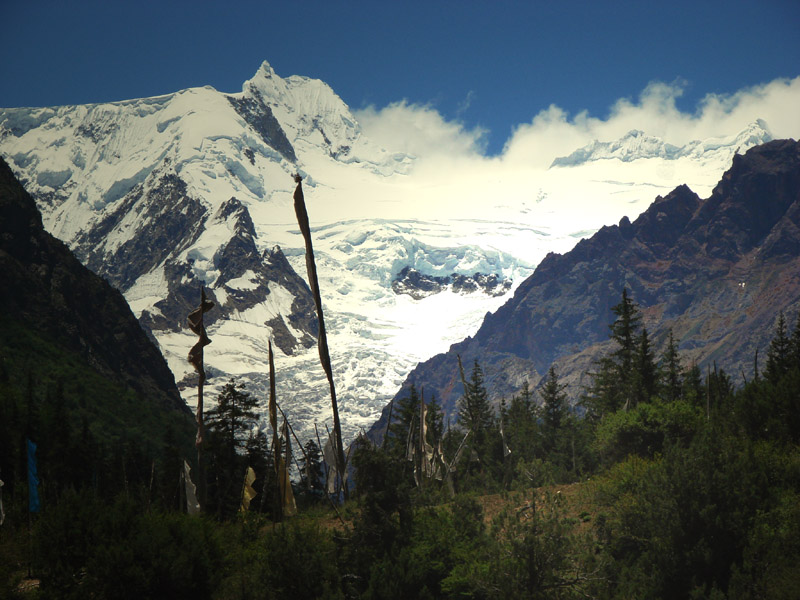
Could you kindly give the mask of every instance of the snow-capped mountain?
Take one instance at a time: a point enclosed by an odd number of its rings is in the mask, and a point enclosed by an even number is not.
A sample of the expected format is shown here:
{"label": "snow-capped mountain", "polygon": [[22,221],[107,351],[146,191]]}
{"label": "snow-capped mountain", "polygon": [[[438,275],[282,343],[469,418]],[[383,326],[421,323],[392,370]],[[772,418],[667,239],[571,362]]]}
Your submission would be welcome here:
{"label": "snow-capped mountain", "polygon": [[[537,174],[528,195],[486,193],[478,204],[463,200],[460,188],[437,188],[435,205],[411,182],[417,158],[373,144],[343,101],[324,82],[296,76],[281,79],[266,61],[238,94],[226,94],[205,86],[159,97],[81,106],[0,109],[0,152],[36,200],[47,230],[67,243],[79,259],[122,291],[143,326],[154,335],[190,406],[195,402],[194,372],[185,357],[196,338],[186,328],[186,314],[198,304],[201,284],[217,306],[205,316],[212,343],[205,351],[209,401],[230,376],[242,380],[252,394],[264,399],[267,386],[267,343],[270,338],[281,352],[276,361],[279,401],[302,437],[309,437],[331,420],[327,386],[316,351],[317,318],[305,279],[304,248],[292,208],[293,173],[304,176],[344,435],[350,439],[372,422],[415,365],[476,332],[487,312],[498,309],[549,251],[564,252],[609,220],[643,211],[656,194],[669,192],[678,176],[705,195],[737,152],[757,143],[767,125],[758,122],[748,137],[700,142],[676,159],[658,154],[636,134],[577,160]],[[628,181],[613,180],[599,158],[626,161]],[[574,198],[598,198],[595,207],[574,212]],[[653,184],[653,168],[661,179]]]}
{"label": "snow-capped mountain", "polygon": [[686,158],[707,162],[730,161],[734,155],[756,145],[768,142],[773,139],[766,123],[759,118],[747,128],[735,135],[705,140],[696,140],[682,146],[670,144],[657,137],[648,135],[640,130],[632,130],[620,139],[609,142],[594,141],[564,157],[554,158],[551,167],[571,167],[578,166],[594,161],[616,159],[625,162],[631,162],[642,159],[655,158],[671,161]]}

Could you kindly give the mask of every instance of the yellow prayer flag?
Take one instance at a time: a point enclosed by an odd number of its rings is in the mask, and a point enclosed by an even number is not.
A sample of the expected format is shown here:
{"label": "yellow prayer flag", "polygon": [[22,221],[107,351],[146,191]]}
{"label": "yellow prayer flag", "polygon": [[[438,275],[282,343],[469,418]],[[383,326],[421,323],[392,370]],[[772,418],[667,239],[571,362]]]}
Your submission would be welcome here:
{"label": "yellow prayer flag", "polygon": [[249,508],[250,502],[257,494],[257,493],[252,486],[253,482],[256,480],[256,476],[252,468],[248,466],[244,480],[240,512],[246,512]]}
{"label": "yellow prayer flag", "polygon": [[297,509],[290,479],[288,466],[281,456],[279,463],[279,483],[282,500],[282,508],[284,516],[293,516],[297,515]]}

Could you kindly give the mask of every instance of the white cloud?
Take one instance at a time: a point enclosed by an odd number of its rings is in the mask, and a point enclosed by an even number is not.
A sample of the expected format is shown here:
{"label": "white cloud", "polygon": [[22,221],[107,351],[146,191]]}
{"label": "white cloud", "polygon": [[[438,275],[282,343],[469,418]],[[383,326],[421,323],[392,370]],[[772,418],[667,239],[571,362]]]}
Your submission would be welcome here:
{"label": "white cloud", "polygon": [[669,83],[653,82],[641,93],[637,103],[623,98],[615,103],[607,119],[592,118],[583,112],[570,119],[560,108],[553,106],[535,116],[531,123],[518,126],[504,147],[503,160],[548,166],[555,157],[568,154],[574,150],[595,140],[612,141],[621,137],[631,130],[638,129],[676,145],[683,145],[693,140],[734,135],[759,118],[766,121],[775,137],[800,137],[800,77],[792,79],[779,79],[766,84],[742,90],[731,95],[708,95],[702,99],[694,113],[680,112],[675,101],[682,95],[685,82]]}
{"label": "white cloud", "polygon": [[446,121],[441,114],[429,105],[410,104],[405,101],[396,102],[380,109],[370,106],[354,113],[369,138],[380,145],[392,151],[407,153],[419,157],[429,157],[443,155],[458,157],[483,153],[485,149],[485,131],[481,129],[466,130],[461,123],[454,121]]}
{"label": "white cloud", "polygon": [[353,216],[500,219],[563,231],[589,229],[618,221],[624,214],[634,219],[658,195],[663,195],[685,182],[702,197],[707,197],[727,166],[703,164],[691,160],[626,163],[607,161],[572,169],[547,169],[556,157],[565,156],[595,140],[614,141],[635,128],[676,145],[710,138],[736,135],[759,118],[765,120],[775,138],[800,136],[800,77],[781,79],[726,95],[708,95],[690,112],[681,111],[677,104],[686,84],[653,82],[635,100],[621,99],[611,107],[607,118],[600,119],[582,112],[572,116],[554,104],[534,116],[530,122],[515,127],[500,156],[486,157],[483,129],[469,129],[457,121],[447,121],[434,107],[398,102],[381,109],[369,106],[356,114],[366,136],[390,151],[406,152],[416,157],[409,175],[360,181],[360,185],[346,190],[335,216],[340,219],[343,203],[353,208]]}

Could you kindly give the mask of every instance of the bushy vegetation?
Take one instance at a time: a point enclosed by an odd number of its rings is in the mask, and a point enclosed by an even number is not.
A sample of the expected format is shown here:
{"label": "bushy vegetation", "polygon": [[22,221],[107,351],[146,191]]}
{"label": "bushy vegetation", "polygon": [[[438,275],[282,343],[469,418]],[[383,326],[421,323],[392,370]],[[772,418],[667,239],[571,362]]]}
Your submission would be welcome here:
{"label": "bushy vegetation", "polygon": [[[48,487],[42,513],[34,516],[29,540],[23,483],[17,479],[14,494],[5,495],[7,519],[0,531],[0,595],[51,598],[587,598],[794,598],[800,588],[800,334],[800,322],[790,335],[782,314],[762,372],[756,371],[738,390],[725,372],[683,364],[671,333],[657,358],[633,300],[624,292],[609,332],[615,347],[595,364],[592,381],[577,406],[570,406],[556,368],[551,368],[535,390],[527,384],[496,412],[491,408],[481,366],[475,361],[465,375],[458,425],[446,429],[438,403],[414,388],[394,405],[385,440],[379,446],[362,438],[352,456],[355,486],[350,501],[336,505],[327,495],[319,445],[307,443],[300,459],[302,478],[294,487],[301,513],[293,518],[281,518],[272,448],[263,435],[248,435],[256,402],[236,382],[230,382],[209,421],[209,485],[205,515],[192,517],[178,510],[177,494],[155,493],[160,465],[181,464],[183,455],[166,443],[156,457],[130,443],[112,459],[98,460],[86,447],[103,444],[74,423],[65,435],[52,425],[49,436],[64,435],[71,457],[43,450],[40,469]],[[254,468],[259,495],[246,513],[239,512],[242,477],[247,466]],[[72,421],[34,389],[41,411],[38,427]],[[0,423],[12,437],[0,436],[6,452],[22,468],[21,450],[11,450],[21,432]],[[42,582],[39,588],[23,593],[17,586],[28,570]],[[21,399],[9,406],[16,416],[6,423],[21,423]]]}

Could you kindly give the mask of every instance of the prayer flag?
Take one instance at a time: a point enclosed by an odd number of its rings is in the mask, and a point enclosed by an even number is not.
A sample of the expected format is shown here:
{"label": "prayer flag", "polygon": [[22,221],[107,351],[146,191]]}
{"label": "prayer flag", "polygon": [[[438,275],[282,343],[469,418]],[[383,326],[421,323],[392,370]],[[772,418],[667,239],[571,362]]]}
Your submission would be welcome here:
{"label": "prayer flag", "polygon": [[184,484],[186,499],[186,509],[188,514],[193,515],[200,513],[200,506],[196,494],[196,487],[192,481],[190,474],[191,470],[190,466],[186,460],[184,460]]}
{"label": "prayer flag", "polygon": [[249,509],[250,501],[258,494],[252,486],[256,478],[254,470],[248,466],[246,471],[243,485],[242,498],[240,510],[241,512],[245,512]]}
{"label": "prayer flag", "polygon": [[28,473],[29,499],[29,512],[34,513],[40,511],[40,500],[38,490],[39,481],[37,468],[36,453],[37,445],[29,439],[26,439],[27,445]]}

